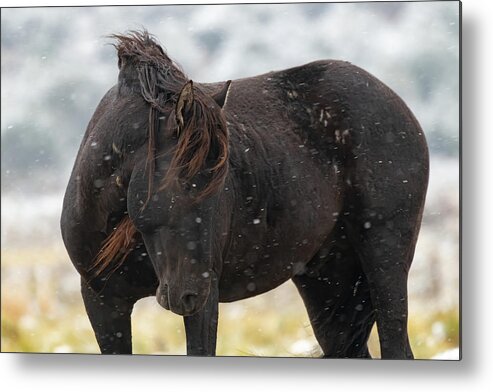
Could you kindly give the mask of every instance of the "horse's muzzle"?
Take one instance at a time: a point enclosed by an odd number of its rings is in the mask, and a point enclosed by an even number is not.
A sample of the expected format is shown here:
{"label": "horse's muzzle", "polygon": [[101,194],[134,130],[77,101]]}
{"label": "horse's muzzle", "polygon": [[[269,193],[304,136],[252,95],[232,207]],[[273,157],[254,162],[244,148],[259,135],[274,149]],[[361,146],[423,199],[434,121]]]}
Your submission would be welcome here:
{"label": "horse's muzzle", "polygon": [[160,285],[157,290],[156,295],[157,302],[164,308],[171,311],[176,314],[183,316],[189,316],[199,311],[203,306],[205,301],[201,298],[197,292],[190,290],[185,290],[181,293],[171,293],[169,289],[168,285]]}

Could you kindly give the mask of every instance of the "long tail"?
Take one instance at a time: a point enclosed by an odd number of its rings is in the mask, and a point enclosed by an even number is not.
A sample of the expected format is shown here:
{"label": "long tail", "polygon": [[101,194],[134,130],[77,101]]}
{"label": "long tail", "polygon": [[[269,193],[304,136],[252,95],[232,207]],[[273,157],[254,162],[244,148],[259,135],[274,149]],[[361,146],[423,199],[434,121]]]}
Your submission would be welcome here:
{"label": "long tail", "polygon": [[127,257],[133,249],[133,246],[136,241],[136,237],[138,232],[127,214],[118,224],[115,229],[104,241],[90,269],[94,277],[99,276],[102,272],[106,270],[111,266],[111,271],[114,271],[121,266]]}

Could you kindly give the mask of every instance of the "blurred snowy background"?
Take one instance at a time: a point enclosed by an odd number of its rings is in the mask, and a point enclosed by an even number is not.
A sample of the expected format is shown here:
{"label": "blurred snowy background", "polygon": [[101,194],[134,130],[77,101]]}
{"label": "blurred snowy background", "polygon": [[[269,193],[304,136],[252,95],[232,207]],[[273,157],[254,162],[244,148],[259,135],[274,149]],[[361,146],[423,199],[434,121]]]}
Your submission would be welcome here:
{"label": "blurred snowy background", "polygon": [[[118,71],[115,51],[106,35],[144,27],[153,33],[193,80],[207,82],[250,76],[326,58],[347,60],[369,71],[393,89],[405,100],[420,122],[428,139],[431,155],[431,175],[425,215],[409,283],[410,299],[410,335],[416,358],[427,358],[458,345],[459,329],[459,2],[396,3],[175,6],[89,7],[1,9],[1,175],[2,351],[97,352],[97,346],[82,306],[77,275],[66,255],[59,231],[59,218],[64,189],[86,126],[101,97],[116,82]],[[221,306],[218,353],[224,355],[316,356],[318,349],[303,306],[292,284],[288,283],[275,290],[257,298]],[[184,332],[181,318],[163,310],[150,298],[139,302],[134,313],[134,347],[136,352],[185,354]],[[370,340],[372,352],[378,355],[375,333]]]}

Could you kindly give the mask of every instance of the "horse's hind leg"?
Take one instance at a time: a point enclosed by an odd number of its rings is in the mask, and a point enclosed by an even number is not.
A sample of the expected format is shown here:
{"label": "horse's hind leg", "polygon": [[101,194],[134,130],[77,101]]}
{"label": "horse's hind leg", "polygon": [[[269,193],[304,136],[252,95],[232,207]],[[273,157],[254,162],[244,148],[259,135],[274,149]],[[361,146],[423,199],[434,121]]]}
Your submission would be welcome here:
{"label": "horse's hind leg", "polygon": [[[416,241],[415,232],[408,227],[413,224],[412,220],[386,217],[384,213],[372,211],[366,220],[359,221],[354,229],[356,233],[353,237],[355,245],[362,260],[362,267],[369,284],[372,302],[375,308],[382,358],[413,359],[413,354],[409,342],[407,330],[408,311],[407,283],[409,270],[414,252],[414,246]],[[363,213],[361,217],[367,215]]]}
{"label": "horse's hind leg", "polygon": [[303,274],[293,277],[293,281],[297,287],[305,303],[314,333],[324,353],[324,357],[333,358],[371,358],[367,346],[367,341],[374,322],[374,314],[370,297],[368,283],[361,269],[357,255],[349,248],[334,247],[329,250],[323,247],[309,264]]}
{"label": "horse's hind leg", "polygon": [[[388,191],[373,192],[354,203],[348,209],[346,217],[346,226],[352,242],[362,260],[361,264],[369,284],[372,302],[375,310],[382,358],[412,359],[413,355],[410,345],[407,331],[408,313],[408,299],[407,286],[408,274],[413,258],[417,236],[421,220],[423,195],[416,191],[412,194],[403,190],[394,189],[392,194]],[[387,202],[378,199],[375,195],[382,197],[387,196]],[[403,194],[404,198],[397,201],[395,196]]]}
{"label": "horse's hind leg", "polygon": [[370,287],[371,297],[375,310],[382,358],[405,358],[412,359],[413,355],[410,347],[407,330],[408,309],[407,288],[407,279],[415,242],[411,235],[406,235],[396,227],[388,228],[386,224],[368,223],[362,223],[366,234],[361,234],[356,246],[362,258],[362,266]]}
{"label": "horse's hind leg", "polygon": [[407,284],[408,274],[412,261],[422,216],[428,180],[429,162],[426,142],[419,125],[402,101],[387,92],[381,99],[366,103],[354,111],[349,126],[351,151],[345,166],[346,185],[345,207],[341,215],[348,235],[361,260],[361,265],[369,284],[372,303],[374,307],[380,343],[382,358],[413,358],[407,331],[408,311]]}

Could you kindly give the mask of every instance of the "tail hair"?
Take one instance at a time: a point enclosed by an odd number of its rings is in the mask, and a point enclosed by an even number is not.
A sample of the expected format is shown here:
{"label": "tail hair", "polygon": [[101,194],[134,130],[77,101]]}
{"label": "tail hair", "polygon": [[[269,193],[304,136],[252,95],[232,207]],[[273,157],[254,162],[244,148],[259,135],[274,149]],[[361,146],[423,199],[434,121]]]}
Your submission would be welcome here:
{"label": "tail hair", "polygon": [[111,272],[113,272],[120,267],[133,249],[138,233],[130,218],[126,215],[118,224],[112,233],[104,240],[100,249],[90,269],[90,270],[95,278],[111,267]]}

